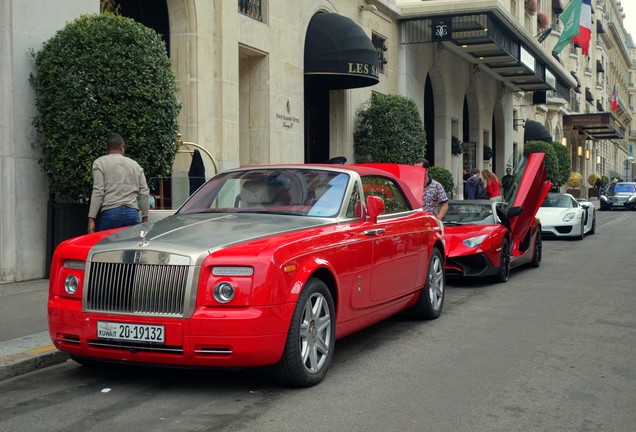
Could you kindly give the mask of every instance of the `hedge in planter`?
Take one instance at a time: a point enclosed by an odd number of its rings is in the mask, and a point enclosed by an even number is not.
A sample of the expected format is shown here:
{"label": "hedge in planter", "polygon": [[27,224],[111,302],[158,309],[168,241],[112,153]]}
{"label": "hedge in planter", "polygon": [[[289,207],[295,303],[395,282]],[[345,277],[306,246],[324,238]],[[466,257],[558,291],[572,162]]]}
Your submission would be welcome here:
{"label": "hedge in planter", "polygon": [[[559,165],[559,157],[552,144],[542,141],[527,141],[524,145],[524,149],[523,153],[526,158],[528,157],[530,153],[545,153],[544,162],[546,169],[547,177],[553,184],[557,184],[562,174]],[[569,177],[569,172],[567,174]]]}
{"label": "hedge in planter", "polygon": [[558,168],[555,177],[552,181],[556,187],[561,187],[568,180],[572,167],[570,153],[569,149],[565,146],[558,142],[552,142],[552,148],[554,149],[558,162]]}
{"label": "hedge in planter", "polygon": [[359,125],[354,134],[354,148],[357,162],[378,162],[411,164],[424,157],[425,153],[426,138],[422,120],[416,105],[411,99],[397,95],[374,94],[366,105],[358,114]]}
{"label": "hedge in planter", "polygon": [[450,198],[454,189],[454,182],[452,173],[448,170],[441,167],[434,166],[429,169],[429,172],[433,178],[443,186],[445,191]]}
{"label": "hedge in planter", "polygon": [[170,175],[177,147],[176,138],[180,105],[177,100],[177,86],[164,43],[156,32],[130,19],[110,14],[82,16],[69,24],[46,42],[40,51],[32,53],[35,60],[36,73],[30,77],[35,93],[37,116],[34,121],[43,155],[40,163],[49,180],[50,188],[56,201],[88,202],[92,187],[92,161],[105,153],[105,142],[111,132],[120,133],[126,141],[126,154],[136,160],[144,168],[147,178]]}

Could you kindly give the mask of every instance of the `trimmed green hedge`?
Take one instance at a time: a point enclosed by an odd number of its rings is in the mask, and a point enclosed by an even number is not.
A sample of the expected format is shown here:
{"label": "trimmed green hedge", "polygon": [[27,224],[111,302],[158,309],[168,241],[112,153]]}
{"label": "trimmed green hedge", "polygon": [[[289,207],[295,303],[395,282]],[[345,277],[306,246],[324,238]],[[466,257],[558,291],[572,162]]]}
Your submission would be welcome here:
{"label": "trimmed green hedge", "polygon": [[366,105],[358,114],[359,125],[354,134],[354,149],[357,163],[376,162],[412,164],[425,156],[426,137],[422,120],[416,105],[411,99],[397,95],[374,94]]}
{"label": "trimmed green hedge", "polygon": [[443,186],[445,191],[450,198],[452,193],[454,189],[454,182],[452,174],[449,170],[441,167],[434,166],[429,169],[429,171],[433,178],[437,181]]}
{"label": "trimmed green hedge", "polygon": [[[528,157],[530,153],[545,153],[544,162],[547,173],[547,177],[553,184],[557,185],[560,178],[559,158],[556,151],[551,143],[540,141],[527,141],[524,145],[524,156]],[[568,175],[569,177],[569,170]]]}
{"label": "trimmed green hedge", "polygon": [[145,171],[147,178],[170,175],[177,147],[176,138],[180,105],[177,99],[178,89],[163,40],[156,32],[130,19],[110,14],[83,16],[68,24],[45,43],[41,50],[32,53],[37,71],[31,77],[38,115],[33,122],[43,154],[40,163],[50,182],[50,189],[57,201],[88,202],[92,187],[92,162],[105,153],[106,138],[113,132],[121,134],[125,138],[127,155],[138,161]]}

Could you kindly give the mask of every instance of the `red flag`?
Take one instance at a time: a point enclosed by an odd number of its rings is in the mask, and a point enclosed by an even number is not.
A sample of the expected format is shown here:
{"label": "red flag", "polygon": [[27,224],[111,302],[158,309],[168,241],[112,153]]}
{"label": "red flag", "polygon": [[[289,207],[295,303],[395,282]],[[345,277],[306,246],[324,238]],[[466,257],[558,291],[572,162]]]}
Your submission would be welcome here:
{"label": "red flag", "polygon": [[592,16],[591,0],[583,0],[581,7],[579,23],[579,34],[572,38],[572,42],[577,45],[582,47],[582,55],[588,55],[590,39],[591,35],[592,27]]}
{"label": "red flag", "polygon": [[616,83],[613,87],[612,93],[610,97],[610,101],[612,109],[613,112],[617,112],[618,105],[618,101],[617,88]]}

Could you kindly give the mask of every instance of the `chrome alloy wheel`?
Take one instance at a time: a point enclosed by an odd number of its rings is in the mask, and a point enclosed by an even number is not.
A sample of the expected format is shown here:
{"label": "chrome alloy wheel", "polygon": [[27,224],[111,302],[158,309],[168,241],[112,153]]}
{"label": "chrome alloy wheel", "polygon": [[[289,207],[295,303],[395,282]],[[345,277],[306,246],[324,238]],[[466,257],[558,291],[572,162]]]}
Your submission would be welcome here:
{"label": "chrome alloy wheel", "polygon": [[328,304],[324,296],[319,292],[314,292],[308,299],[305,305],[302,313],[299,337],[299,345],[302,362],[307,371],[311,373],[315,373],[321,370],[325,365],[329,357],[329,353],[332,347],[331,317]]}
{"label": "chrome alloy wheel", "polygon": [[431,308],[435,311],[438,311],[442,306],[444,298],[444,280],[444,268],[442,260],[440,256],[435,253],[431,258],[432,261],[430,267],[428,289],[429,287],[429,296]]}

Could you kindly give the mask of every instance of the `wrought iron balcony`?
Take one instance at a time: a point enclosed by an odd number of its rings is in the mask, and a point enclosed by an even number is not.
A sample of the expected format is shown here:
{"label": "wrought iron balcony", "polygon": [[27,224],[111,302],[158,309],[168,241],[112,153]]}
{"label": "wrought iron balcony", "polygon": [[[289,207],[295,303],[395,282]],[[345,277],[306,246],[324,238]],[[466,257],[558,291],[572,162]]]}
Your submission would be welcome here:
{"label": "wrought iron balcony", "polygon": [[262,0],[238,0],[238,7],[239,13],[243,14],[261,22],[263,21]]}

